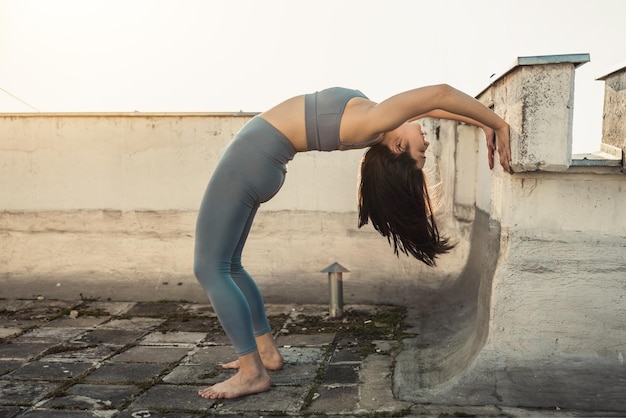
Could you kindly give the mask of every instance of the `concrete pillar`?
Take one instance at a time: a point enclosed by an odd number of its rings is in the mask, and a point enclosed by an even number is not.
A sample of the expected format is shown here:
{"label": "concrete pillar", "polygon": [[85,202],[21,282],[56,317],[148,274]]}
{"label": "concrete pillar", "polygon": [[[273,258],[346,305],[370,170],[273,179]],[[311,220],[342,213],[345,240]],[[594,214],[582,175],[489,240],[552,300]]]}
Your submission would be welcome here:
{"label": "concrete pillar", "polygon": [[572,132],[575,68],[589,61],[589,54],[575,54],[526,57],[518,57],[510,68],[500,76],[495,78],[491,86],[479,95],[479,100],[491,107],[511,125],[512,166],[515,172],[532,171],[550,171],[559,172],[567,170],[571,166],[572,144]]}
{"label": "concrete pillar", "polygon": [[624,166],[624,159],[623,155],[626,150],[626,66],[623,66],[597,79],[605,82],[605,89],[603,115],[602,136],[602,143],[622,150],[622,166]]}

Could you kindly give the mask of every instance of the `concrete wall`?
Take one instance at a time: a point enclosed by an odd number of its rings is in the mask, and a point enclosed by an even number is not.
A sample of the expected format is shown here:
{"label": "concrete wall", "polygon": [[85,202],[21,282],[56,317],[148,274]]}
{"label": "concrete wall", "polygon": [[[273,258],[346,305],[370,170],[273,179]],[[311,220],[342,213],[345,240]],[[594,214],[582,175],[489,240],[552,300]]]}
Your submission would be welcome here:
{"label": "concrete wall", "polygon": [[[225,146],[252,114],[130,114],[50,114],[0,115],[0,282],[0,297],[53,297],[104,296],[116,299],[155,300],[167,298],[206,301],[191,272],[196,212],[208,180]],[[336,260],[352,270],[346,277],[346,302],[415,300],[417,293],[405,290],[419,286],[418,277],[426,283],[441,276],[454,276],[464,262],[465,244],[440,263],[440,271],[430,269],[407,257],[396,259],[387,243],[371,227],[357,228],[356,203],[358,166],[363,151],[298,154],[289,165],[287,179],[280,193],[259,211],[243,259],[263,289],[267,299],[306,302],[327,301],[326,276],[318,272]]]}

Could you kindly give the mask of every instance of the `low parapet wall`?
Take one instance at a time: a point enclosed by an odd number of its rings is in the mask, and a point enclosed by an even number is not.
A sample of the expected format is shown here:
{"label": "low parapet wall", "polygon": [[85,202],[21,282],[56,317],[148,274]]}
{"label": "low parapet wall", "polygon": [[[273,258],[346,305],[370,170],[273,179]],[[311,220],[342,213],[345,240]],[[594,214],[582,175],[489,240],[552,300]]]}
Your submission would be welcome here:
{"label": "low parapet wall", "polygon": [[[192,272],[195,218],[206,185],[223,149],[252,114],[29,114],[0,116],[0,277],[0,298],[41,296],[51,298],[105,297],[118,300],[146,300],[177,299],[207,301]],[[345,278],[346,302],[408,303],[419,298],[419,286],[434,286],[441,275],[453,278],[462,267],[467,246],[461,244],[454,255],[442,260],[437,271],[405,257],[397,259],[386,242],[370,227],[357,229],[357,173],[362,151],[298,154],[290,165],[282,191],[259,211],[244,254],[244,263],[259,283],[268,301],[322,303],[328,299],[326,277],[319,270],[336,261],[352,270]]]}

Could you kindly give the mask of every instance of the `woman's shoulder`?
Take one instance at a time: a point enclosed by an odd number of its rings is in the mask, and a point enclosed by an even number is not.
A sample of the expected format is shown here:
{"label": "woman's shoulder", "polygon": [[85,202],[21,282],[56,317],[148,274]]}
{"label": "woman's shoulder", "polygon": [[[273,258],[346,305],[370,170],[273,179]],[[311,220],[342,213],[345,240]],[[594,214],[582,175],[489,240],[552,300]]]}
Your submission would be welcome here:
{"label": "woman's shoulder", "polygon": [[354,144],[357,148],[361,145],[363,147],[370,146],[378,142],[379,137],[383,132],[376,128],[376,125],[371,117],[371,110],[378,104],[364,97],[355,97],[347,103],[343,113],[340,128],[340,139],[343,144]]}

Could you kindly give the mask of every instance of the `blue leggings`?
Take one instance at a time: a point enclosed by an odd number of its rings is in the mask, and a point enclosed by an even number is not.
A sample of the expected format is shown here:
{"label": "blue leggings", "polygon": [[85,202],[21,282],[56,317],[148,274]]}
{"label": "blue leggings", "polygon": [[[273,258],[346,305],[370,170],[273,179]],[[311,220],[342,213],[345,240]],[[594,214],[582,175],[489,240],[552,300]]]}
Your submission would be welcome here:
{"label": "blue leggings", "polygon": [[204,195],[197,219],[194,260],[194,274],[207,294],[224,330],[234,346],[236,354],[240,356],[251,353],[257,349],[255,337],[270,332],[262,296],[255,282],[242,266],[241,254],[255,215],[260,205],[273,197],[281,187],[285,179],[286,165],[295,155],[294,147],[283,134],[258,115],[243,127],[226,149],[214,172]]}

